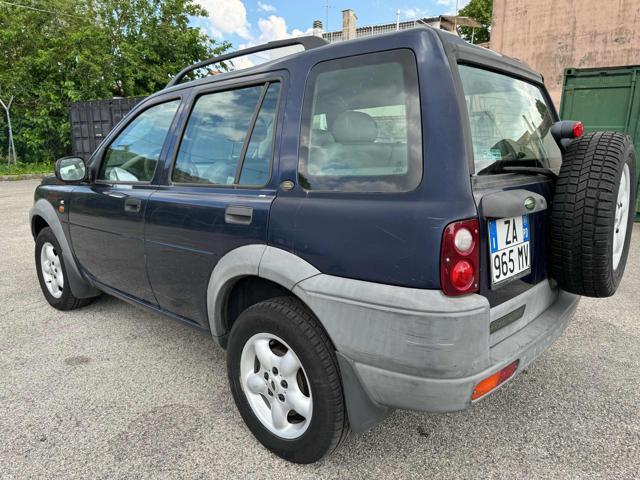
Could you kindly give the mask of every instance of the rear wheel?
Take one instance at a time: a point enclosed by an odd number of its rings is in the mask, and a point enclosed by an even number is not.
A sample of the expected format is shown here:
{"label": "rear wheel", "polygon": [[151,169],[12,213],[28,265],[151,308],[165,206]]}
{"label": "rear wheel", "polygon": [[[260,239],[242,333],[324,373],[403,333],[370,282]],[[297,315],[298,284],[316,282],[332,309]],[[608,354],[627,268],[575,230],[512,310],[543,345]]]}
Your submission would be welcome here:
{"label": "rear wheel", "polygon": [[228,344],[227,357],[229,381],[236,404],[246,424],[261,443],[280,457],[298,463],[311,463],[334,451],[349,432],[337,361],[330,341],[311,313],[294,297],[281,297],[261,302],[245,310],[233,325]]}
{"label": "rear wheel", "polygon": [[570,292],[591,297],[606,297],[614,294],[624,273],[629,247],[634,214],[633,203],[635,199],[635,152],[628,136],[611,132],[597,132],[588,134],[570,144],[565,153],[554,196],[551,214],[551,272],[561,288]]}
{"label": "rear wheel", "polygon": [[62,250],[55,236],[50,228],[46,227],[41,230],[36,238],[35,251],[36,268],[39,281],[43,294],[50,305],[59,310],[72,310],[90,303],[91,299],[81,299],[74,296],[69,286],[67,272]]}

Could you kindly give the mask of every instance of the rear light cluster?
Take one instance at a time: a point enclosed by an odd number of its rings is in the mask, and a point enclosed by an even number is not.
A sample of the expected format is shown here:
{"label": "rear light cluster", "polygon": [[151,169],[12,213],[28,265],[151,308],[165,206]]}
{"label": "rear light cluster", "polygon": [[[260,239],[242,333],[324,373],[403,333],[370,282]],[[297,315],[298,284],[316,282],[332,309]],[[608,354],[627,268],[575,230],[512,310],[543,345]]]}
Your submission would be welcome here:
{"label": "rear light cluster", "polygon": [[444,229],[441,251],[441,289],[447,296],[458,296],[476,292],[479,288],[479,227],[478,218],[452,222]]}

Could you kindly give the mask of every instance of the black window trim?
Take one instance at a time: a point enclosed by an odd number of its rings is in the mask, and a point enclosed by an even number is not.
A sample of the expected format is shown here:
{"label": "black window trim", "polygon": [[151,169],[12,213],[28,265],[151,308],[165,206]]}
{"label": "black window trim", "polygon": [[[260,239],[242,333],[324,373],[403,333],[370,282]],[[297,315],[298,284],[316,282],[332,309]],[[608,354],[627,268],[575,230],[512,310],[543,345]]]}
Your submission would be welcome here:
{"label": "black window trim", "polygon": [[[172,139],[172,133],[178,124],[180,110],[183,105],[184,98],[184,94],[176,91],[176,95],[164,97],[151,98],[147,101],[140,104],[140,109],[133,110],[123,118],[127,119],[113,134],[108,143],[103,147],[101,147],[100,160],[95,171],[95,179],[93,183],[103,185],[130,185],[134,186],[143,185],[156,185],[153,183],[158,171],[158,168],[165,158]],[[179,102],[166,135],[153,173],[150,181],[111,181],[98,178],[108,151],[111,145],[130,124],[143,113],[159,105],[176,101],[177,99]]]}
{"label": "black window trim", "polygon": [[[168,171],[167,186],[210,188],[258,190],[267,187],[272,179],[275,154],[277,133],[279,125],[280,108],[284,93],[285,81],[285,76],[275,71],[262,78],[242,78],[243,82],[236,79],[218,84],[204,86],[194,90],[188,106],[188,113],[179,130],[176,134],[178,136],[176,144],[171,156],[171,163]],[[263,87],[247,132],[243,141],[243,145],[233,184],[198,183],[192,182],[173,182],[173,176],[177,159],[187,126],[199,98],[205,95],[240,89],[259,85]],[[267,180],[264,184],[238,184],[244,163],[244,158],[261,108],[269,86],[275,83],[281,84],[276,105],[274,124],[272,135],[271,157],[269,164],[269,172]]]}
{"label": "black window trim", "polygon": [[421,188],[424,178],[425,171],[424,148],[424,120],[420,105],[410,107],[415,108],[420,121],[420,127],[417,137],[420,142],[420,179],[414,187],[408,190],[378,191],[371,190],[355,191],[315,188],[309,189],[302,185],[301,176],[305,177],[300,168],[303,159],[308,162],[309,150],[309,145],[302,145],[302,138],[309,138],[311,127],[311,118],[313,98],[313,91],[317,75],[314,71],[320,65],[346,61],[352,62],[371,57],[377,59],[370,62],[362,61],[362,65],[377,65],[389,62],[385,60],[377,60],[381,56],[385,57],[395,52],[406,51],[412,55],[411,65],[415,73],[415,84],[419,100],[422,96],[419,62],[415,52],[411,47],[403,47],[361,53],[356,55],[324,59],[319,61],[311,66],[305,84],[302,99],[302,109],[298,143],[299,153],[296,168],[296,175],[297,183],[306,194],[352,195],[356,196],[371,195],[403,195],[410,194]]}

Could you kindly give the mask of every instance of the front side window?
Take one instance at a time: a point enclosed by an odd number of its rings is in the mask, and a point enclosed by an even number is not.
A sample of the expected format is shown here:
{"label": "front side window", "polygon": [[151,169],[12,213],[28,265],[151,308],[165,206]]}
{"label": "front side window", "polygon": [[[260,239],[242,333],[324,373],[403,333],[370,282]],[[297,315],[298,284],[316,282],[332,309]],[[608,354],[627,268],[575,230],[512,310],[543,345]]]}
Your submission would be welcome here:
{"label": "front side window", "polygon": [[269,178],[273,146],[273,137],[280,83],[263,84],[232,90],[200,95],[191,113],[176,159],[172,180],[177,183],[186,183],[224,185],[265,185]]}
{"label": "front side window", "polygon": [[415,189],[422,179],[422,159],[420,103],[415,57],[410,50],[398,50],[330,61],[321,63],[312,70],[305,95],[299,167],[299,180],[304,189],[352,192],[405,192]]}
{"label": "front side window", "polygon": [[561,164],[561,153],[550,132],[550,128],[554,121],[553,116],[539,87],[516,78],[470,66],[460,65],[459,69],[462,81],[469,119],[476,175],[482,175],[500,173],[505,166],[523,166],[546,167],[558,172]]}
{"label": "front side window", "polygon": [[118,182],[150,182],[155,171],[156,165],[173,119],[180,103],[180,99],[156,105],[145,110],[129,123],[110,145],[107,149],[98,176],[99,180]]}

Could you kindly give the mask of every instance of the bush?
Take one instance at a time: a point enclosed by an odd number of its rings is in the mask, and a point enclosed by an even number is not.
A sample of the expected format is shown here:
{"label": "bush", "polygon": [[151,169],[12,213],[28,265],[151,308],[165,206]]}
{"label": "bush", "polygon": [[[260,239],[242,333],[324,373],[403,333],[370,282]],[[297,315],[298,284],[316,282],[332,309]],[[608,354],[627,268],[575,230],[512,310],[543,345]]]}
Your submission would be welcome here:
{"label": "bush", "polygon": [[49,162],[31,163],[17,162],[17,164],[9,164],[6,158],[0,156],[0,175],[38,174],[43,174],[52,173],[54,170],[54,164]]}

